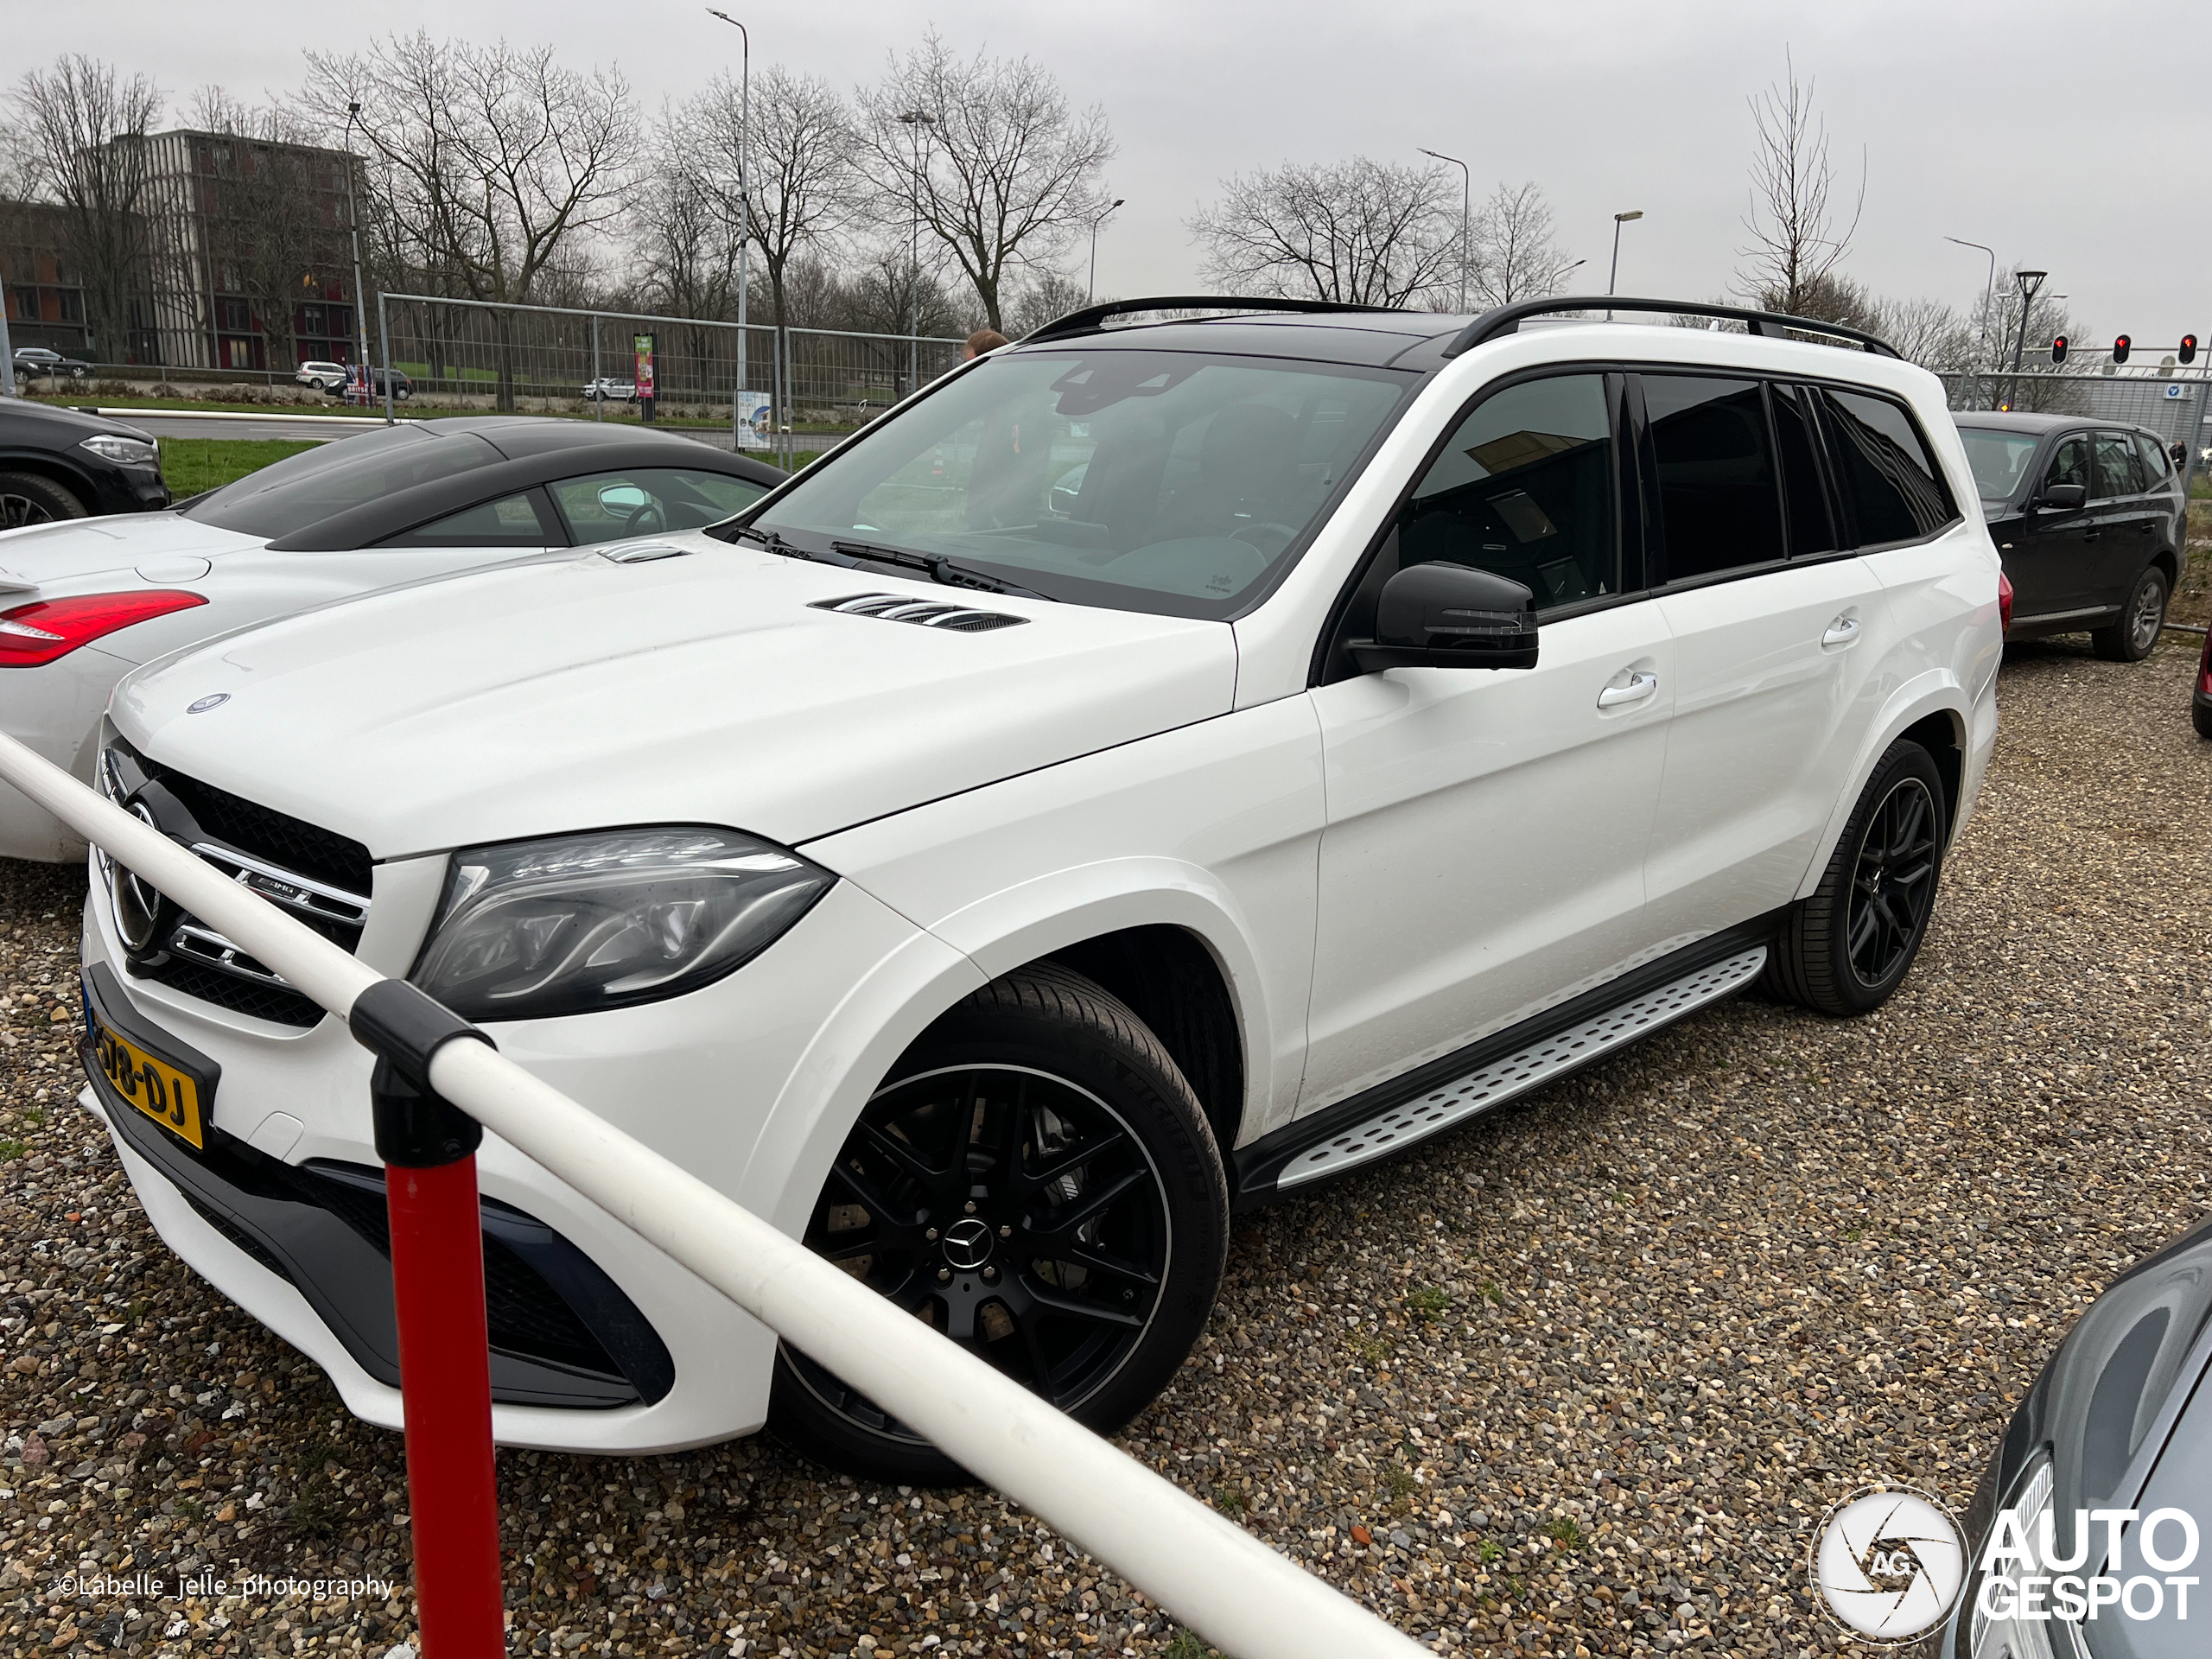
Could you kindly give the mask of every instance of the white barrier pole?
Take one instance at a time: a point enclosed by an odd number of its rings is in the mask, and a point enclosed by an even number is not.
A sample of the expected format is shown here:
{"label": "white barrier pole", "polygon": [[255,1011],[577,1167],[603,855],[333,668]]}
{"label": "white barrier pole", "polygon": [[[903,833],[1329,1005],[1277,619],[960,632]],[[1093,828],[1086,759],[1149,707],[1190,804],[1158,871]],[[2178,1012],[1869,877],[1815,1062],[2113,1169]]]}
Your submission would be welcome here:
{"label": "white barrier pole", "polygon": [[[1228,1653],[1247,1659],[1346,1659],[1346,1656],[1414,1656],[1427,1650],[948,1338],[902,1312],[772,1226],[479,1041],[451,1041],[436,1049],[429,1070],[439,1094],[645,1237],[799,1349],[894,1413],[978,1477],[1040,1517]],[[0,734],[0,775],[341,1019],[380,975],[9,737]]]}

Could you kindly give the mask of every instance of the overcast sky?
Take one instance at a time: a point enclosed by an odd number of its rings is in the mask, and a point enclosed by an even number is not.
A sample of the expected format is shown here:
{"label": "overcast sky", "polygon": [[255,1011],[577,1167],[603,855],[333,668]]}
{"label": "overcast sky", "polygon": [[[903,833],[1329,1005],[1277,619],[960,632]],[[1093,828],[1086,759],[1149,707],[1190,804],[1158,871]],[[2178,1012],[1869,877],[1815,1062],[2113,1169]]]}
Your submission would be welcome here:
{"label": "overcast sky", "polygon": [[[948,0],[927,8],[871,0],[764,10],[752,29],[756,66],[778,61],[849,88],[934,22],[955,48],[1032,56],[1054,71],[1075,102],[1103,105],[1121,147],[1108,182],[1128,204],[1100,235],[1098,287],[1118,295],[1188,290],[1198,264],[1184,222],[1230,172],[1353,154],[1418,162],[1421,145],[1468,160],[1478,200],[1497,181],[1536,180],[1550,197],[1570,253],[1589,258],[1575,287],[1602,292],[1615,211],[1644,210],[1621,235],[1620,292],[1707,298],[1727,288],[1738,265],[1753,130],[1746,99],[1783,73],[1785,48],[1816,87],[1847,206],[1866,156],[1866,208],[1845,271],[1881,293],[1969,304],[1987,279],[1987,257],[1944,236],[1991,245],[2000,264],[2047,268],[2088,343],[2127,331],[2140,346],[2171,346],[2184,330],[2212,335],[2212,217],[2203,202],[2212,160],[2212,6],[2184,0],[1963,3],[1959,0],[1683,0],[1510,5],[1400,0],[1388,6],[1295,0],[1119,0],[1113,5],[1004,6]],[[179,105],[207,81],[251,97],[297,83],[302,42],[340,50],[365,43],[370,27],[552,42],[569,64],[617,63],[647,104],[688,92],[737,53],[738,34],[692,3],[590,0],[379,0],[373,7],[302,6],[295,0],[104,0],[36,6],[11,6],[6,77],[74,49],[151,73]]]}

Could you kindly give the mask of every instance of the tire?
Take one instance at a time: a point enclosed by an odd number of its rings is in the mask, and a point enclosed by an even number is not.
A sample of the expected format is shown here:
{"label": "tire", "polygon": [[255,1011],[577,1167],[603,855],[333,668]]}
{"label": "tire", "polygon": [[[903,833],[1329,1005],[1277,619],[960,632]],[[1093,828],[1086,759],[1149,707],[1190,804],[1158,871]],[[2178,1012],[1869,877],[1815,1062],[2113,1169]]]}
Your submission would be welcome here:
{"label": "tire", "polygon": [[17,472],[0,472],[0,530],[86,517],[90,510],[74,493],[60,483],[39,474]]}
{"label": "tire", "polygon": [[1836,1018],[1868,1014],[1885,1001],[1911,968],[1931,916],[1948,826],[1942,782],[1932,758],[1920,744],[1902,739],[1885,750],[1853,810],[1814,894],[1795,906],[1771,945],[1763,986],[1770,995]]}
{"label": "tire", "polygon": [[[1103,1434],[1122,1427],[1165,1388],[1202,1330],[1218,1288],[1228,1239],[1228,1192],[1220,1154],[1199,1102],[1163,1046],[1126,1006],[1082,976],[1048,964],[1025,969],[982,988],[947,1013],[900,1058],[851,1132],[809,1218],[805,1242],[852,1274]],[[814,1362],[784,1345],[777,1353],[769,1428],[801,1455],[858,1478],[907,1484],[966,1484],[971,1478],[956,1462]]]}
{"label": "tire", "polygon": [[2163,627],[2169,584],[2164,570],[2154,565],[2142,572],[2117,623],[2091,633],[2096,656],[2107,661],[2138,662],[2148,658],[2155,648]]}
{"label": "tire", "polygon": [[2212,740],[2212,704],[2192,700],[2192,722],[2196,734],[2202,738]]}

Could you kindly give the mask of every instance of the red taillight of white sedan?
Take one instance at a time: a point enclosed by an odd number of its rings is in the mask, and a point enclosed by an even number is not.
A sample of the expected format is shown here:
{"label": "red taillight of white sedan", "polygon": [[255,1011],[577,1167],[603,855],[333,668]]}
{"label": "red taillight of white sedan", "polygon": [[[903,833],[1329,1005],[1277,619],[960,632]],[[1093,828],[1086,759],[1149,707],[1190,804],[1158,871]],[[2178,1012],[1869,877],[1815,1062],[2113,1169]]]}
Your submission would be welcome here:
{"label": "red taillight of white sedan", "polygon": [[208,602],[204,595],[187,591],[155,589],[77,595],[22,605],[0,613],[0,668],[41,666],[111,633],[140,622]]}
{"label": "red taillight of white sedan", "polygon": [[1999,578],[1999,603],[2001,632],[2009,632],[2014,605],[2014,590],[2008,576],[2000,571]]}

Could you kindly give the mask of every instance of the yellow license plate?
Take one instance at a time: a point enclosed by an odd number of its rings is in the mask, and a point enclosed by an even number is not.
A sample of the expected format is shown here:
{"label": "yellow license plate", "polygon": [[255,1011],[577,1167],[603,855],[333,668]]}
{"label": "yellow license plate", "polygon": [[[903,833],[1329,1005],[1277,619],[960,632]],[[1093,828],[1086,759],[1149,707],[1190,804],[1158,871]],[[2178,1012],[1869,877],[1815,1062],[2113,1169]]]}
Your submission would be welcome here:
{"label": "yellow license plate", "polygon": [[92,1024],[96,1059],[109,1083],[127,1102],[197,1149],[203,1149],[202,1103],[198,1086],[192,1077],[94,1020]]}

